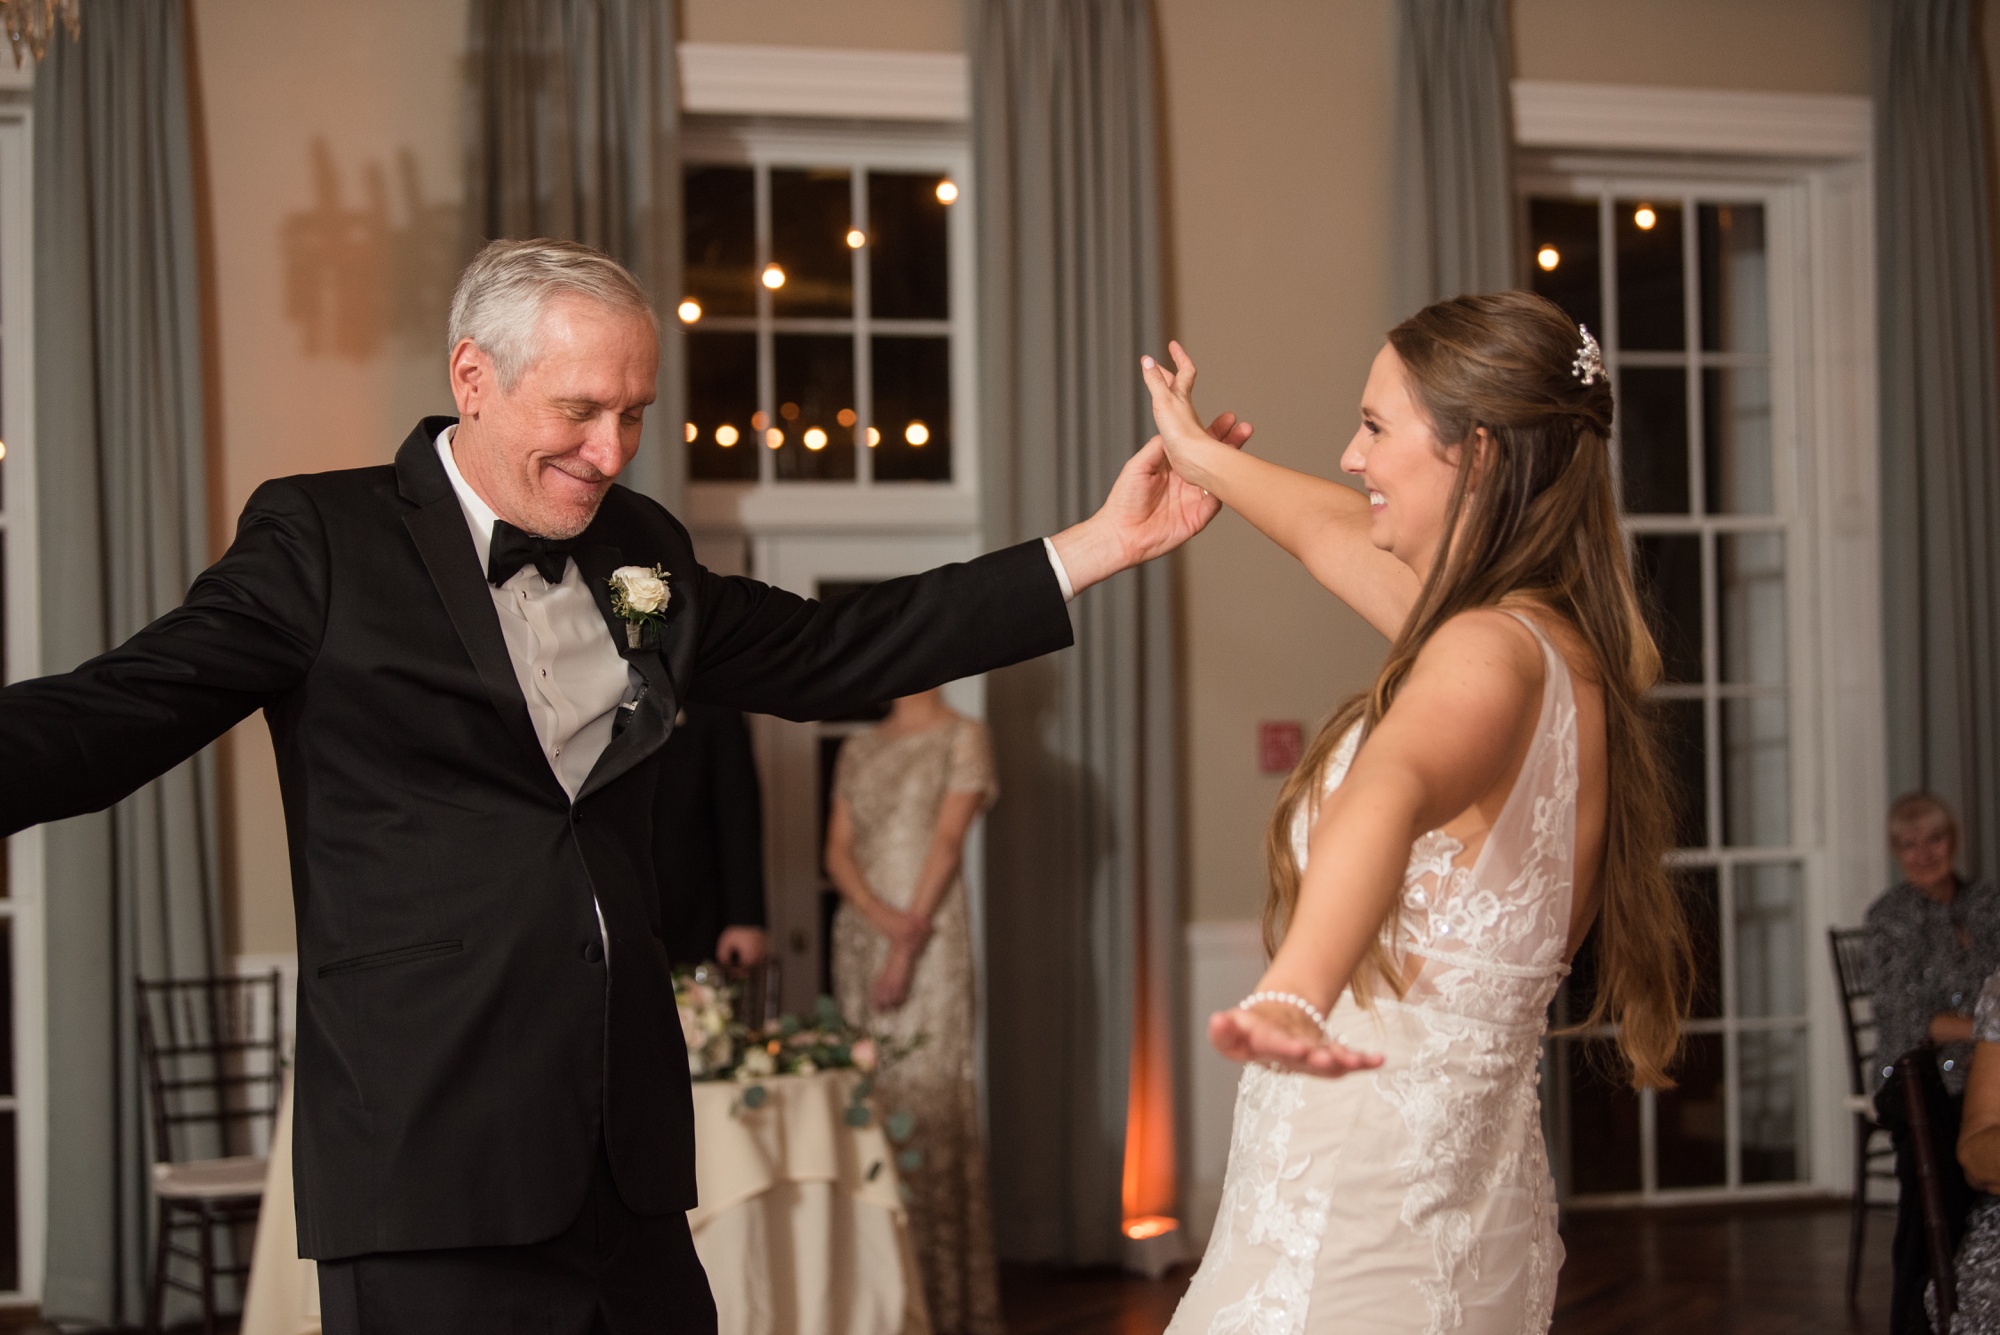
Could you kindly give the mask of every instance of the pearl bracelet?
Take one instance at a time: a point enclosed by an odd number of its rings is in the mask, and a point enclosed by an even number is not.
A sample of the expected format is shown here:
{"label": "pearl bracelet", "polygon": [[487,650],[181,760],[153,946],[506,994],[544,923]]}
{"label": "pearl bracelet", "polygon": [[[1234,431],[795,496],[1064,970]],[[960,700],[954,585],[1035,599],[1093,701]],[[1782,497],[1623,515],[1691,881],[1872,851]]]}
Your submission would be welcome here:
{"label": "pearl bracelet", "polygon": [[1291,1006],[1305,1013],[1314,1023],[1317,1028],[1325,1029],[1326,1017],[1319,1009],[1303,998],[1293,993],[1277,991],[1259,991],[1251,994],[1238,1003],[1237,1009],[1245,1009],[1261,1003],[1273,1003]]}

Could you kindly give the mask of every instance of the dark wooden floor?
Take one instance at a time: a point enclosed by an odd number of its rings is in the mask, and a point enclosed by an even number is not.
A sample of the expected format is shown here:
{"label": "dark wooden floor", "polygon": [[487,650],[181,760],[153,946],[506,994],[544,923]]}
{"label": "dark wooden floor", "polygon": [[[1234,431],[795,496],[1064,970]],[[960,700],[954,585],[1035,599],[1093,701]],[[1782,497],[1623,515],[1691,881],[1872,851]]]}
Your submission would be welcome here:
{"label": "dark wooden floor", "polygon": [[[1871,1213],[1858,1312],[1849,1313],[1843,1297],[1848,1219],[1846,1206],[1793,1203],[1635,1211],[1577,1211],[1566,1215],[1562,1230],[1568,1257],[1562,1272],[1552,1335],[1794,1335],[1798,1333],[1851,1332],[1882,1335],[1887,1331],[1888,1258],[1892,1213]],[[1071,1271],[1012,1266],[1002,1268],[1003,1303],[1010,1335],[1160,1335],[1192,1272],[1184,1267],[1165,1280],[1150,1281],[1109,1271]]]}

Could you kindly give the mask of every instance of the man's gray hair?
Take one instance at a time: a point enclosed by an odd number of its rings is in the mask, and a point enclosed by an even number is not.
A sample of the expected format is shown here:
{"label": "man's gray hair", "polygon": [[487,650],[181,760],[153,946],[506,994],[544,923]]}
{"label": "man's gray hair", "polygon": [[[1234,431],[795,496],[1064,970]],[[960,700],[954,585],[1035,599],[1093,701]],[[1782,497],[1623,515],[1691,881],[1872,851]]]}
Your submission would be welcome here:
{"label": "man's gray hair", "polygon": [[467,339],[493,359],[502,390],[510,392],[541,354],[538,344],[539,321],[551,299],[573,295],[646,318],[657,336],[659,323],[642,287],[626,268],[599,250],[573,242],[540,238],[524,240],[495,240],[484,246],[462,273],[453,296],[448,329],[448,354]]}

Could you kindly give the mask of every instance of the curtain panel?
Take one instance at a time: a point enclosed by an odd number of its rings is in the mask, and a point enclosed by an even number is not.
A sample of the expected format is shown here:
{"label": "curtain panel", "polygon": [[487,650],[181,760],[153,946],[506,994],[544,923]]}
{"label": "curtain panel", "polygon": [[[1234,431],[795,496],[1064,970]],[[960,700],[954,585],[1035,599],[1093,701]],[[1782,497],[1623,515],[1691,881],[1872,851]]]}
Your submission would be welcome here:
{"label": "curtain panel", "polygon": [[[43,667],[61,672],[121,641],[178,604],[209,559],[194,173],[191,165],[186,36],[183,0],[92,0],[80,43],[60,34],[36,73],[34,97],[35,332]],[[151,1213],[149,1146],[132,977],[195,977],[221,970],[215,769],[208,750],[108,811],[47,826],[46,928],[49,1088],[46,1313],[104,1321],[135,1321],[142,1311]]]}
{"label": "curtain panel", "polygon": [[[1170,1212],[1173,1174],[1171,1024],[1180,906],[1171,566],[1160,562],[1088,591],[1075,603],[1076,649],[993,675],[989,707],[1004,799],[988,819],[987,1008],[990,1131],[997,1238],[1003,1257],[1098,1264],[1119,1258],[1121,1211]],[[969,6],[979,258],[983,507],[989,545],[1037,538],[1088,516],[1152,426],[1136,367],[1140,353],[1162,348],[1153,38],[1146,0],[976,0]],[[1156,1165],[1150,1199],[1123,1200],[1127,1149]],[[1141,1144],[1127,1146],[1128,1104],[1155,1110]]]}
{"label": "curtain panel", "polygon": [[621,480],[671,506],[677,504],[686,468],[681,428],[682,342],[673,311],[679,302],[681,194],[677,143],[679,104],[675,0],[472,0],[469,11],[466,203],[469,253],[492,238],[548,237],[583,242],[612,255],[638,276],[662,321],[659,399],[649,413],[642,450]]}
{"label": "curtain panel", "polygon": [[1396,321],[1439,299],[1519,286],[1518,262],[1515,251],[1510,78],[1513,66],[1506,0],[1397,0],[1395,157],[1397,172],[1392,279]]}
{"label": "curtain panel", "polygon": [[1991,221],[1979,46],[1972,0],[1875,0],[1874,91],[1879,288],[1883,599],[1889,776],[1893,791],[1930,788],[1958,807],[1964,826],[1963,870],[1975,874],[2000,872],[2000,532],[2000,419],[1996,419]]}

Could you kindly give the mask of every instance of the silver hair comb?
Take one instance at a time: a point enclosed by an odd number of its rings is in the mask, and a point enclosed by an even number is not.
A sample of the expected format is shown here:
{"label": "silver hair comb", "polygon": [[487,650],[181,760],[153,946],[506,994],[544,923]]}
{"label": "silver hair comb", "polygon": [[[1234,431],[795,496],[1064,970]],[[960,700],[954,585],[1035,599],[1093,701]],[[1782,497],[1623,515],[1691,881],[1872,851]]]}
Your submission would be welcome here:
{"label": "silver hair comb", "polygon": [[1585,326],[1580,323],[1578,327],[1583,340],[1573,363],[1573,374],[1586,386],[1594,385],[1598,378],[1605,375],[1600,346],[1598,342]]}

